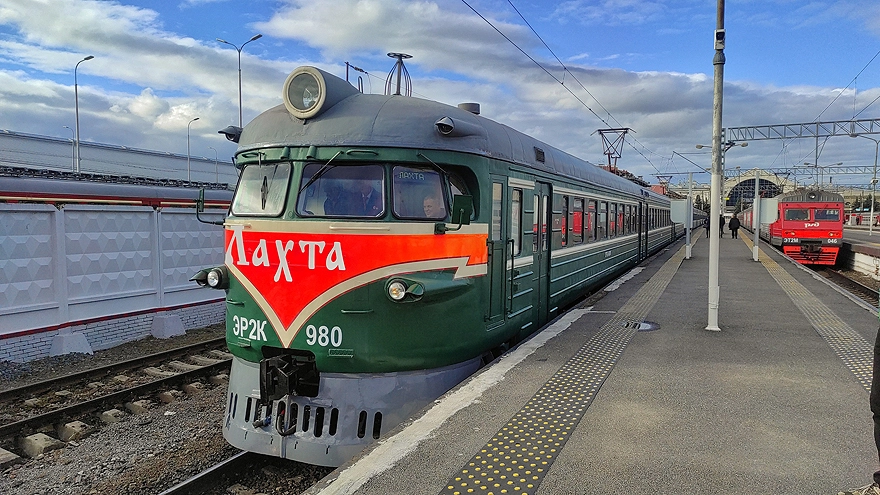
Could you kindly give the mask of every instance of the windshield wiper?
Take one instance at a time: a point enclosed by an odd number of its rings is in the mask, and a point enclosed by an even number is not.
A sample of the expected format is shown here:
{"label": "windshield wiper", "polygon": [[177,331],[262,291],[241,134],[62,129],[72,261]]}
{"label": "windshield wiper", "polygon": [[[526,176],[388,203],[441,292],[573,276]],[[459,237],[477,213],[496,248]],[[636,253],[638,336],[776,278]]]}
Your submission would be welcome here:
{"label": "windshield wiper", "polygon": [[315,175],[314,174],[298,192],[301,193],[315,182],[331,168],[330,163],[338,156],[343,152],[339,150],[335,155],[322,166]]}

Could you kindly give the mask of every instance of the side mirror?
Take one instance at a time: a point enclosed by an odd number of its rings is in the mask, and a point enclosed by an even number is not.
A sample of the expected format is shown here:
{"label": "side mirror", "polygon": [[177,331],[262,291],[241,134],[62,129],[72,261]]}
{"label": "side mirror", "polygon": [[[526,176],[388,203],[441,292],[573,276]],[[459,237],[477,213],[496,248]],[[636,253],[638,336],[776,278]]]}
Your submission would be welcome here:
{"label": "side mirror", "polygon": [[442,234],[448,231],[453,231],[458,230],[464,225],[469,225],[474,209],[472,196],[466,195],[455,195],[453,199],[451,223],[458,225],[455,227],[448,227],[445,223],[441,222],[435,223],[435,234]]}

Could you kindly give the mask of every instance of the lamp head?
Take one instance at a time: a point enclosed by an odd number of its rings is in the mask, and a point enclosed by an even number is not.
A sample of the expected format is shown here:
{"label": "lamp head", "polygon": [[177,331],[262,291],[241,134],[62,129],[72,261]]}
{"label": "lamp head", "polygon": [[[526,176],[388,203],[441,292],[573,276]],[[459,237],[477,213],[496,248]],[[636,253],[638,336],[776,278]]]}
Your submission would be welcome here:
{"label": "lamp head", "polygon": [[242,128],[234,125],[230,125],[223,129],[218,131],[218,133],[223,134],[229,141],[233,142],[238,143],[242,132]]}

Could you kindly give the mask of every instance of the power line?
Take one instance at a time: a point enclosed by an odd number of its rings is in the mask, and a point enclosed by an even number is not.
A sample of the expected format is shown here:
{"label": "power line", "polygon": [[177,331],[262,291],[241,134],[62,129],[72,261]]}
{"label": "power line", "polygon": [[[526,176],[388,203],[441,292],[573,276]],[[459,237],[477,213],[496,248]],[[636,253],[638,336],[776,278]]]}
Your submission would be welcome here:
{"label": "power line", "polygon": [[[468,3],[467,0],[462,0],[463,3],[492,28],[533,63],[547,74],[555,81],[563,87],[585,108],[609,128],[613,126],[599,115],[585,102],[577,95],[561,80],[553,74],[539,62],[520,47],[489,20]],[[609,116],[616,124],[621,125],[605,108],[561,61],[515,7],[514,9],[537,37],[561,64],[565,73],[571,74],[572,77]],[[648,157],[637,148],[630,143],[626,143],[640,155],[659,173],[659,170]],[[647,150],[647,148],[639,142],[639,144]]]}
{"label": "power line", "polygon": [[[880,55],[880,50],[879,50],[860,71],[856,75],[844,89],[840,91],[836,97],[826,106],[814,120],[814,121],[818,121],[824,112],[837,101],[843,93],[845,89],[849,88],[857,79],[859,75],[866,70],[869,65]],[[869,106],[878,100],[876,99],[867,106]],[[863,112],[863,111],[869,107],[866,106],[859,114]]]}

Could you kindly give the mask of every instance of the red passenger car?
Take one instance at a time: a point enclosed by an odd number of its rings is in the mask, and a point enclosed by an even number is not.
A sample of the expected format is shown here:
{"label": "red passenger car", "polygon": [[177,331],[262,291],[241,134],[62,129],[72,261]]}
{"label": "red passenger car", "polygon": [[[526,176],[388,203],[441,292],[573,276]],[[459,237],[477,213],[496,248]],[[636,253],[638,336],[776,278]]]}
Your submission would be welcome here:
{"label": "red passenger car", "polygon": [[[815,190],[800,190],[778,196],[778,219],[770,224],[760,224],[760,237],[793,259],[805,265],[835,265],[842,242],[844,211],[844,200],[840,194]],[[746,228],[753,229],[752,209],[743,211],[743,222]]]}

